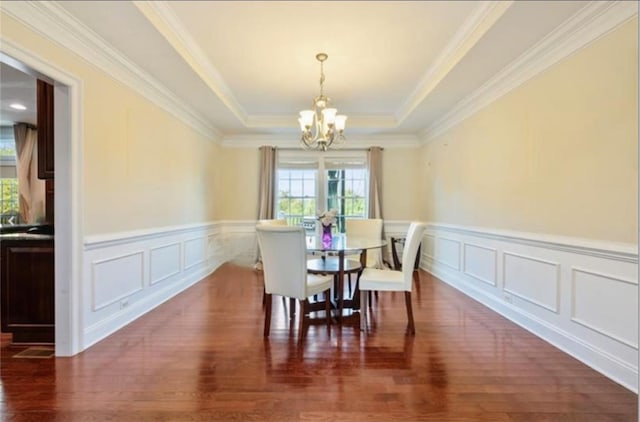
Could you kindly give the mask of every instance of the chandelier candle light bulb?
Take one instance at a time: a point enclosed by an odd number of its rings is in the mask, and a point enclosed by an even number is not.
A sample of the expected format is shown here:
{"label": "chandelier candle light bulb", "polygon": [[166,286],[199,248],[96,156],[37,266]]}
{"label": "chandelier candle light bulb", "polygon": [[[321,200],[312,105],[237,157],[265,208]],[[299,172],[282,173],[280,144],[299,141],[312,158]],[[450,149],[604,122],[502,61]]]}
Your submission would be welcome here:
{"label": "chandelier candle light bulb", "polygon": [[324,93],[323,85],[325,78],[323,70],[323,63],[329,56],[324,53],[317,53],[316,58],[320,63],[321,67],[320,90],[320,95],[313,100],[313,110],[304,110],[300,112],[298,120],[302,134],[301,139],[301,143],[304,148],[311,149],[318,149],[325,151],[332,145],[338,145],[343,143],[346,139],[343,134],[346,124],[347,115],[337,115],[337,109],[328,107],[330,100]]}

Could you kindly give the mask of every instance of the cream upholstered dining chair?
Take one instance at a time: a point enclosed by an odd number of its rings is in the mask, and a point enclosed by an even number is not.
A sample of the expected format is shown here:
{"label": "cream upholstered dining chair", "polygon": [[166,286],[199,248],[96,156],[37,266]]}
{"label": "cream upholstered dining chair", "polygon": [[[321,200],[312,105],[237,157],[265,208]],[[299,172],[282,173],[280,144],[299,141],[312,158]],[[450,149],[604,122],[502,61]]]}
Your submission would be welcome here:
{"label": "cream upholstered dining chair", "polygon": [[[380,239],[382,236],[383,219],[345,219],[345,230],[347,237],[371,238]],[[384,263],[382,257],[382,252],[380,248],[368,250],[366,254],[366,262],[364,267],[373,268],[384,268]],[[351,294],[351,277],[349,273],[348,284],[349,294]],[[357,259],[350,256],[349,259],[353,260]],[[356,254],[360,256],[361,252]],[[360,277],[361,270],[358,275]],[[361,262],[358,257],[358,262]]]}
{"label": "cream upholstered dining chair", "polygon": [[[259,219],[257,223],[257,225],[268,225],[283,226],[287,226],[288,224],[286,220],[287,219]],[[255,266],[256,269],[261,270],[262,268],[262,257],[260,253],[259,252],[258,261]]]}
{"label": "cream upholstered dining chair", "polygon": [[[382,238],[383,219],[346,219],[345,231],[348,238],[351,236],[362,238],[371,238],[378,239]],[[384,268],[384,265],[381,248],[373,249],[367,251],[366,263],[365,267],[370,268]]]}
{"label": "cream upholstered dining chair", "polygon": [[331,314],[330,291],[333,280],[332,276],[307,274],[306,235],[304,227],[268,225],[258,225],[256,229],[260,248],[263,260],[263,271],[265,286],[266,300],[264,336],[269,336],[271,319],[272,298],[273,294],[298,300],[300,304],[299,319],[299,339],[304,338],[304,328],[308,305],[308,298],[324,292],[326,321],[329,328],[331,323]]}
{"label": "cream upholstered dining chair", "polygon": [[369,308],[367,291],[404,291],[405,295],[405,300],[408,322],[407,330],[411,335],[415,334],[415,327],[412,309],[411,294],[413,283],[413,265],[416,258],[417,251],[422,239],[423,234],[426,228],[426,224],[418,222],[412,222],[408,230],[402,257],[402,271],[365,268],[360,276],[359,285],[361,296],[361,331],[366,329],[368,306]]}
{"label": "cream upholstered dining chair", "polygon": [[[259,219],[256,225],[266,225],[285,226],[289,225],[285,219]],[[262,271],[263,267],[262,258],[260,251],[258,255],[258,260],[255,265],[254,268],[259,271]],[[263,298],[262,303],[265,304],[266,298],[263,288]],[[258,245],[258,250],[260,249]]]}

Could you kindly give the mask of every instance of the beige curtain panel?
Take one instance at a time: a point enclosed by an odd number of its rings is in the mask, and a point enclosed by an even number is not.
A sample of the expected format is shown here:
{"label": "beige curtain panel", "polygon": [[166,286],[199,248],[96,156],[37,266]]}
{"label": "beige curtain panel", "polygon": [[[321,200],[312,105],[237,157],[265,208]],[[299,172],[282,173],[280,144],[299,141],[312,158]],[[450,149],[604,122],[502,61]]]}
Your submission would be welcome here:
{"label": "beige curtain panel", "polygon": [[270,219],[274,218],[274,200],[276,157],[276,151],[275,147],[267,146],[260,147],[259,198],[258,219]]}
{"label": "beige curtain panel", "polygon": [[45,214],[45,182],[37,178],[38,172],[37,165],[38,161],[37,156],[37,129],[25,123],[19,123],[14,126],[14,135],[17,155],[16,168],[18,182],[19,202],[19,212],[23,223],[30,224],[34,224],[42,220]]}
{"label": "beige curtain panel", "polygon": [[[258,213],[257,220],[274,219],[275,190],[276,158],[276,148],[271,146],[261,146],[259,149],[260,164],[259,175],[259,184]],[[260,254],[259,247],[256,246],[255,269],[261,269]]]}
{"label": "beige curtain panel", "polygon": [[[383,219],[382,208],[382,148],[378,147],[371,147],[368,152],[369,189],[368,218],[376,218]],[[389,257],[388,249],[386,246],[382,248],[382,252],[379,256],[376,268],[385,268],[384,257]],[[383,221],[382,235],[383,239],[386,239]]]}

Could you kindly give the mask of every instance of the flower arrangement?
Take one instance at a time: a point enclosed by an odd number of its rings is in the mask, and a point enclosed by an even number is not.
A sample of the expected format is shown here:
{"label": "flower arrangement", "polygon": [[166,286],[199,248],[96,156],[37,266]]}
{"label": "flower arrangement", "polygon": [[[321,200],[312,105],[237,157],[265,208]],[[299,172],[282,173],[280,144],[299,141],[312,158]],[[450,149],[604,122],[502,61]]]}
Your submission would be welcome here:
{"label": "flower arrangement", "polygon": [[331,210],[323,212],[319,217],[318,215],[318,219],[322,224],[324,226],[329,226],[336,223],[336,218],[337,212],[335,209],[331,209]]}

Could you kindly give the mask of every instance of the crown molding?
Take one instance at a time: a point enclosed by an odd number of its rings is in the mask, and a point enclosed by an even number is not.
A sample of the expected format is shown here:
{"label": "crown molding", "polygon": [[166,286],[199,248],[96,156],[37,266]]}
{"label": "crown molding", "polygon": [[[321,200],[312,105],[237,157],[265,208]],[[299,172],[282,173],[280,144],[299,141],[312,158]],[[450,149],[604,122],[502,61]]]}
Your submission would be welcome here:
{"label": "crown molding", "polygon": [[438,85],[456,65],[477,43],[512,5],[513,1],[482,1],[459,29],[432,65],[427,70],[414,90],[396,113],[398,123],[405,120],[424,100]]}
{"label": "crown molding", "polygon": [[37,2],[33,1],[15,2],[6,2],[0,2],[0,8],[3,12],[17,20],[48,40],[61,46],[75,55],[146,98],[214,142],[219,142],[222,134],[204,118],[187,104],[176,96],[153,77],[112,47],[100,37],[70,14],[55,2]]}
{"label": "crown molding", "polygon": [[[207,59],[206,55],[180,20],[171,9],[166,1],[133,1],[135,5],[149,21],[167,40],[201,79],[206,83],[224,104],[246,128],[255,129],[282,128],[298,128],[297,118],[288,115],[249,115],[235,98],[232,92],[215,66]],[[399,123],[394,115],[382,115],[380,116],[349,116],[349,126],[357,128],[396,128]]]}
{"label": "crown molding", "polygon": [[240,122],[247,126],[248,117],[246,112],[237,100],[217,69],[207,58],[205,54],[198,44],[192,37],[181,21],[170,8],[166,1],[133,1],[133,3],[143,15],[150,22],[192,69],[218,97]]}
{"label": "crown molding", "polygon": [[527,81],[543,72],[560,61],[599,39],[634,17],[638,15],[638,3],[623,1],[595,1],[589,3],[543,39],[531,49],[526,52],[467,97],[460,101],[453,109],[432,125],[419,134],[421,139],[424,143],[429,142]]}
{"label": "crown molding", "polygon": [[[346,150],[361,149],[366,149],[374,146],[378,146],[389,149],[402,148],[418,148],[422,145],[416,135],[401,134],[395,135],[364,135],[348,137],[345,143],[341,148]],[[298,134],[292,135],[264,134],[266,135],[248,135],[228,136],[223,139],[222,146],[232,148],[258,148],[264,145],[271,145],[280,148],[301,148]],[[331,150],[339,150],[341,147],[336,147]]]}
{"label": "crown molding", "polygon": [[[393,115],[348,115],[347,132],[349,128],[356,129],[394,129],[398,127],[398,123],[396,119]],[[272,128],[283,129],[287,128],[299,130],[299,124],[295,115],[263,115],[259,116],[255,115],[249,117],[246,123],[247,128],[264,129]]]}

